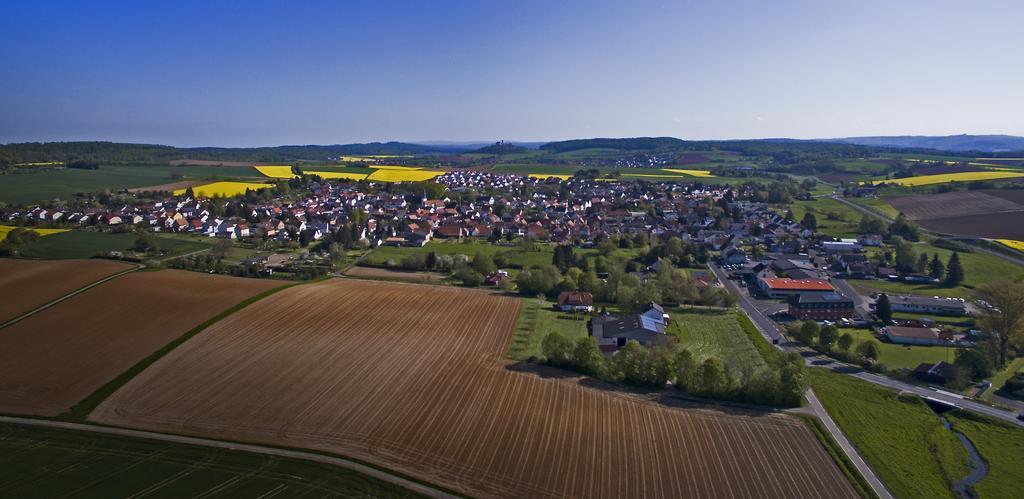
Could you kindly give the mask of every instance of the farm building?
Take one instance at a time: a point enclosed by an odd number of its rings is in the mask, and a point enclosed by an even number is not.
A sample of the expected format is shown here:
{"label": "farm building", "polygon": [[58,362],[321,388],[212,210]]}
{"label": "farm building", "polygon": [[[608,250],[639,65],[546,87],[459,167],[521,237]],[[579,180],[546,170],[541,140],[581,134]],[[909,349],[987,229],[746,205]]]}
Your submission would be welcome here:
{"label": "farm building", "polygon": [[825,293],[834,293],[835,291],[831,284],[826,281],[818,279],[805,279],[775,278],[763,277],[758,280],[758,285],[763,292],[772,298],[787,298],[791,296],[802,294]]}
{"label": "farm building", "polygon": [[587,292],[576,292],[564,291],[558,296],[557,303],[557,308],[564,312],[589,312],[593,311],[593,297],[591,293]]}
{"label": "farm building", "polygon": [[936,328],[897,326],[888,326],[883,329],[883,334],[890,342],[898,344],[917,345],[950,345],[953,341],[952,334],[941,331]]}
{"label": "farm building", "polygon": [[926,363],[920,363],[914,371],[915,377],[927,382],[944,384],[954,378],[956,374],[955,366],[943,361],[934,364]]}
{"label": "farm building", "polygon": [[823,247],[827,252],[834,253],[853,252],[861,250],[861,246],[857,239],[843,239],[839,241],[829,241],[821,243]]}
{"label": "farm building", "polygon": [[669,344],[670,338],[665,332],[665,323],[642,314],[634,314],[626,316],[616,316],[604,315],[591,319],[588,324],[588,334],[596,339],[599,347],[603,353],[613,353],[625,345],[628,340],[635,340],[645,346],[650,347]]}
{"label": "farm building", "polygon": [[667,324],[670,318],[668,314],[664,311],[663,307],[656,303],[650,302],[643,307],[640,314],[653,320],[661,322],[663,324]]}
{"label": "farm building", "polygon": [[934,297],[907,295],[889,295],[889,299],[892,311],[942,315],[951,316],[963,316],[967,314],[967,310],[965,302],[961,299],[940,297]]}
{"label": "farm building", "polygon": [[854,301],[839,293],[802,293],[791,297],[789,305],[789,314],[799,320],[813,320],[817,321],[828,320],[836,321],[844,318],[848,319],[854,317]]}

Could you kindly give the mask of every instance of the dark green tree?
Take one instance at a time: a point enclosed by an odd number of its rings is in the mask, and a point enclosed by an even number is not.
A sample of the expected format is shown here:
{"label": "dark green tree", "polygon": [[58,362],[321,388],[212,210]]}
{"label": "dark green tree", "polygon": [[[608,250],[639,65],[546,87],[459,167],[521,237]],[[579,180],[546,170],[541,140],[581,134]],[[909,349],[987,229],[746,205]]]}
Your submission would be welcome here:
{"label": "dark green tree", "polygon": [[942,279],[944,275],[945,271],[945,266],[939,258],[938,253],[934,253],[933,257],[928,265],[928,272],[931,277],[935,279]]}
{"label": "dark green tree", "polygon": [[700,385],[698,388],[698,394],[719,397],[724,396],[729,390],[730,384],[725,371],[724,366],[720,360],[711,356],[702,363],[700,370]]}
{"label": "dark green tree", "polygon": [[892,320],[893,314],[889,297],[883,293],[878,298],[876,304],[876,314],[880,320],[887,323]]}
{"label": "dark green tree", "polygon": [[812,231],[817,230],[817,226],[818,227],[816,218],[814,214],[808,211],[806,212],[801,221],[801,224],[803,227]]}
{"label": "dark green tree", "polygon": [[953,252],[948,261],[946,268],[946,274],[944,282],[946,286],[958,286],[964,281],[965,275],[964,269],[961,263],[957,252]]}
{"label": "dark green tree", "polygon": [[918,273],[923,273],[926,271],[929,261],[927,253],[921,253],[918,258],[918,261],[915,270]]}
{"label": "dark green tree", "polygon": [[819,345],[826,351],[831,351],[833,345],[836,341],[838,336],[838,330],[833,326],[824,326],[819,333],[818,340]]}
{"label": "dark green tree", "polygon": [[848,351],[853,344],[854,340],[853,335],[847,332],[840,335],[839,339],[837,344],[840,350],[844,351]]}
{"label": "dark green tree", "polygon": [[543,355],[547,363],[559,367],[569,367],[573,365],[573,360],[574,344],[570,339],[559,333],[555,332],[549,334],[542,339],[541,350]]}
{"label": "dark green tree", "polygon": [[855,348],[858,355],[866,359],[873,361],[877,360],[880,355],[880,348],[878,342],[872,339],[861,343]]}
{"label": "dark green tree", "polygon": [[573,363],[577,370],[584,373],[596,376],[603,375],[605,359],[598,346],[596,339],[590,336],[585,336],[577,339],[573,349],[572,358]]}
{"label": "dark green tree", "polygon": [[700,373],[698,364],[689,350],[682,350],[677,353],[674,362],[676,387],[684,391],[691,392],[698,386]]}
{"label": "dark green tree", "polygon": [[956,352],[956,358],[954,365],[962,369],[972,378],[979,379],[987,377],[992,375],[993,369],[988,357],[981,352],[973,348],[961,349]]}

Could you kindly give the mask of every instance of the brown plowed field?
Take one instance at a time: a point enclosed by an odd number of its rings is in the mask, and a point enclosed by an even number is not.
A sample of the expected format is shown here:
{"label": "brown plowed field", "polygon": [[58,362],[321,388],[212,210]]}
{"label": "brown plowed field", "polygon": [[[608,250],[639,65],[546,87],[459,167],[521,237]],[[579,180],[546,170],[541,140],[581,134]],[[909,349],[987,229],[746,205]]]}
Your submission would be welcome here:
{"label": "brown plowed field", "polygon": [[43,261],[0,258],[0,323],[12,319],[96,281],[113,274],[131,268],[129,264],[107,260],[53,260]]}
{"label": "brown plowed field", "polygon": [[886,198],[891,205],[925,228],[938,233],[993,238],[1000,238],[1020,240],[1024,237],[1024,191],[1016,190],[988,190],[986,191],[958,191],[946,193]]}
{"label": "brown plowed field", "polygon": [[853,490],[805,424],[786,415],[732,415],[714,411],[676,408],[605,389],[583,386],[591,381],[540,375],[511,368],[503,356],[515,326],[519,299],[456,288],[367,281],[335,280],[288,289],[218,323],[166,356],[119,390],[89,417],[94,422],[321,450],[358,458],[475,496],[536,497],[854,497]]}
{"label": "brown plowed field", "polygon": [[343,273],[347,276],[383,280],[399,281],[417,283],[440,283],[444,276],[435,272],[415,272],[372,267],[353,266]]}
{"label": "brown plowed field", "polygon": [[273,281],[244,279],[170,270],[155,272],[138,272],[119,277],[84,292],[41,312],[0,330],[0,413],[11,413],[53,416],[66,410],[150,354],[209,318],[255,294],[281,284]]}

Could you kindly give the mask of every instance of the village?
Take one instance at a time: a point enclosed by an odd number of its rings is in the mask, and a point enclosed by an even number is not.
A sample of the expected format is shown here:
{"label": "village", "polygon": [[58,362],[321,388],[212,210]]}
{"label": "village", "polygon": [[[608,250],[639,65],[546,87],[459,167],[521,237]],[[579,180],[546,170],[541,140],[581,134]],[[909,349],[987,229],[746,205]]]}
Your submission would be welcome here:
{"label": "village", "polygon": [[[238,262],[249,276],[268,276],[314,262],[330,262],[330,254],[359,254],[354,265],[404,271],[451,272],[455,284],[527,288],[523,282],[536,263],[547,264],[543,253],[518,264],[499,257],[492,263],[455,268],[480,257],[480,247],[511,247],[526,241],[543,251],[566,244],[577,251],[610,256],[615,250],[626,254],[598,268],[579,256],[574,263],[607,284],[610,271],[623,271],[642,295],[664,262],[684,269],[693,289],[682,295],[667,292],[643,295],[675,306],[682,302],[709,304],[735,303],[727,294],[751,299],[760,312],[782,325],[814,320],[825,328],[850,327],[862,332],[858,344],[877,339],[887,344],[968,348],[982,331],[935,322],[934,316],[970,316],[973,304],[962,299],[902,294],[886,296],[889,310],[881,321],[876,309],[879,294],[860,294],[848,281],[857,280],[932,281],[929,275],[898,273],[891,262],[865,252],[885,246],[882,233],[865,233],[853,238],[834,238],[816,231],[807,220],[795,220],[785,209],[786,201],[811,197],[799,184],[721,184],[661,182],[610,182],[579,175],[564,181],[468,170],[444,173],[433,184],[419,183],[383,185],[329,181],[307,176],[232,198],[198,198],[189,190],[177,196],[155,191],[112,197],[106,206],[64,207],[39,206],[2,212],[3,222],[26,226],[79,227],[102,231],[139,230],[222,240],[263,249]],[[552,283],[540,289],[563,307],[567,293],[595,314],[594,301],[617,304],[620,310],[635,310],[640,316],[596,318],[590,329],[605,353],[613,352],[633,338],[648,346],[666,343],[664,319],[638,320],[657,303],[624,302],[614,288],[601,291],[555,272]],[[929,382],[948,383],[955,377],[948,361],[892,366],[917,371]],[[210,254],[169,260],[172,267],[215,272],[225,268],[212,265]],[[870,366],[878,362],[879,352],[840,357]],[[434,250],[448,249],[457,240],[466,254],[437,257]],[[680,248],[652,257],[648,249],[671,242]],[[390,247],[394,258],[375,258],[383,252]],[[636,246],[647,256],[626,249]]]}

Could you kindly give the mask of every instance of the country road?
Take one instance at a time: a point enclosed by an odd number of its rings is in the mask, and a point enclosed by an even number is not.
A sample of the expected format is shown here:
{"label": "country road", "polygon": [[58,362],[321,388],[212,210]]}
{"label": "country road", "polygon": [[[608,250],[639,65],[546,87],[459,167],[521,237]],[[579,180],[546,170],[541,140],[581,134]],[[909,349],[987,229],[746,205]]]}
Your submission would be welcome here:
{"label": "country road", "polygon": [[773,342],[780,350],[799,353],[805,357],[808,363],[820,368],[828,368],[835,372],[856,377],[863,380],[899,391],[909,392],[922,397],[931,398],[954,407],[995,418],[1024,428],[1024,422],[1016,419],[1017,413],[996,408],[954,393],[907,383],[869,372],[858,366],[835,361],[812,350],[794,345],[787,340],[776,323],[763,315],[754,305],[750,297],[739,289],[718,266],[711,263],[710,267],[718,279],[739,296],[739,305],[766,338]]}
{"label": "country road", "polygon": [[845,436],[841,430],[820,402],[813,390],[807,390],[806,398],[811,409],[814,413],[823,423],[836,442],[865,479],[877,496],[881,499],[893,499],[894,497]]}
{"label": "country road", "polygon": [[315,462],[347,469],[399,486],[416,493],[436,498],[455,498],[456,496],[432,487],[397,476],[347,459],[308,452],[213,440],[200,438],[85,424],[27,418],[0,416],[0,423],[6,423],[94,433],[167,442],[179,444],[192,445]]}
{"label": "country road", "polygon": [[[826,196],[837,201],[863,214],[879,218],[887,222],[893,222],[892,218],[866,207],[853,203],[838,195],[831,195]],[[997,257],[1020,266],[1024,266],[1024,260],[979,246],[973,245],[971,249]],[[943,234],[926,231],[938,237],[960,239],[982,239],[984,238],[972,237],[966,238],[953,234]]]}
{"label": "country road", "polygon": [[[806,398],[812,411],[823,423],[830,434],[879,498],[884,499],[893,499],[892,495],[878,477],[874,471],[864,460],[839,427],[818,400],[812,389],[807,389]],[[781,350],[791,352],[800,352],[800,350],[787,344],[787,341],[774,322],[768,319],[757,310],[749,296],[740,290],[716,264],[708,264],[720,282],[739,297],[739,305],[759,331],[767,340]]]}

